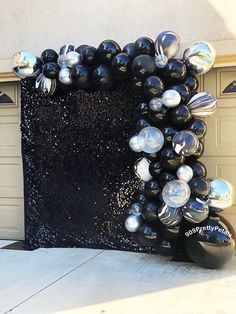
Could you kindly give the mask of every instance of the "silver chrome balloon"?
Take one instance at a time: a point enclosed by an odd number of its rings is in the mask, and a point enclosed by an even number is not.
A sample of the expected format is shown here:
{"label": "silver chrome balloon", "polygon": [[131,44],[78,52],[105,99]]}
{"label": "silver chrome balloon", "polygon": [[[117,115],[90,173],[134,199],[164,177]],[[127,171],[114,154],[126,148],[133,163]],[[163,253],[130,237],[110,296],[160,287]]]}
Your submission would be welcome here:
{"label": "silver chrome balloon", "polygon": [[161,98],[162,102],[167,108],[171,108],[175,107],[179,105],[181,101],[181,97],[179,93],[175,90],[174,89],[171,89],[167,90],[163,93]]}
{"label": "silver chrome balloon", "polygon": [[190,189],[189,185],[184,181],[180,180],[172,180],[167,183],[164,187],[162,191],[162,196],[163,200],[168,206],[176,208],[180,207],[187,203],[190,197],[191,192]]}
{"label": "silver chrome balloon", "polygon": [[137,152],[141,152],[142,150],[139,144],[138,139],[138,135],[135,135],[131,137],[129,141],[129,146],[132,151]]}
{"label": "silver chrome balloon", "polygon": [[162,107],[162,102],[161,98],[157,97],[152,98],[149,102],[149,108],[153,111],[159,111]]}
{"label": "silver chrome balloon", "polygon": [[125,227],[129,232],[134,233],[132,232],[137,232],[141,225],[141,218],[139,216],[135,215],[131,215],[127,217],[125,221]]}
{"label": "silver chrome balloon", "polygon": [[41,93],[45,95],[51,95],[55,92],[56,88],[56,80],[54,79],[47,78],[41,73],[36,79],[35,84],[35,88]]}
{"label": "silver chrome balloon", "polygon": [[151,180],[152,178],[152,177],[149,171],[149,166],[151,162],[147,158],[143,157],[144,158],[140,158],[135,162],[134,169],[135,173],[141,180],[146,181],[146,182]]}
{"label": "silver chrome balloon", "polygon": [[136,215],[139,216],[142,214],[142,205],[139,203],[133,203],[131,206],[130,210],[130,214]]}
{"label": "silver chrome balloon", "polygon": [[188,107],[192,115],[197,118],[205,118],[211,116],[216,111],[216,107],[217,101],[214,96],[209,93],[205,92],[201,92],[199,93],[198,93],[191,98],[187,104]]}
{"label": "silver chrome balloon", "polygon": [[68,85],[72,84],[71,71],[69,68],[65,67],[66,68],[62,68],[59,73],[59,78],[60,82],[64,84],[64,85]]}
{"label": "silver chrome balloon", "polygon": [[30,52],[17,52],[17,53],[13,55],[11,61],[12,65],[12,69],[15,74],[22,79],[29,77],[34,77],[38,76],[41,72],[42,68],[42,65],[40,59],[36,57]]}
{"label": "silver chrome balloon", "polygon": [[143,151],[147,153],[154,153],[159,151],[162,147],[164,143],[164,138],[163,134],[158,128],[150,126],[151,127],[146,127],[141,130],[138,135],[138,142],[139,146],[142,150]]}
{"label": "silver chrome balloon", "polygon": [[192,74],[199,75],[201,75],[209,71],[213,66],[215,61],[216,53],[214,49],[210,43],[202,41],[203,42],[198,42],[189,48],[186,49],[184,53],[183,58],[185,61]]}
{"label": "silver chrome balloon", "polygon": [[207,202],[210,207],[213,207],[223,209],[232,206],[234,199],[235,194],[233,186],[228,182],[225,180],[218,178],[214,179],[210,179],[208,180],[210,185],[210,191],[208,196],[208,200]]}
{"label": "silver chrome balloon", "polygon": [[188,183],[193,177],[193,171],[191,167],[185,164],[181,165],[177,170],[177,173],[176,174],[178,179],[184,181]]}
{"label": "silver chrome balloon", "polygon": [[70,68],[79,64],[81,64],[81,58],[80,54],[75,51],[71,51],[69,52],[64,56],[64,60],[67,67],[71,67]]}
{"label": "silver chrome balloon", "polygon": [[65,61],[65,55],[59,55],[58,59],[57,60],[57,64],[61,67],[59,68],[63,68],[67,67]]}
{"label": "silver chrome balloon", "polygon": [[158,210],[158,216],[161,222],[165,225],[169,227],[172,227],[178,225],[181,221],[183,217],[183,214],[181,208],[177,208],[171,207],[165,204],[162,204]]}

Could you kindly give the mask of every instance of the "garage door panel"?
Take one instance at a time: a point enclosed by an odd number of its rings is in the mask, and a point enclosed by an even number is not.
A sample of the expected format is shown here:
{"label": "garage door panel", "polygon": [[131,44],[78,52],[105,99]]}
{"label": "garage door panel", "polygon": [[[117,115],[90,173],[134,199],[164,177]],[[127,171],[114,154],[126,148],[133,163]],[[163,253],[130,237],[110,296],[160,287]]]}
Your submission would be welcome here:
{"label": "garage door panel", "polygon": [[21,156],[20,133],[20,125],[19,116],[0,116],[0,156],[2,156],[9,157],[14,156],[18,157]]}

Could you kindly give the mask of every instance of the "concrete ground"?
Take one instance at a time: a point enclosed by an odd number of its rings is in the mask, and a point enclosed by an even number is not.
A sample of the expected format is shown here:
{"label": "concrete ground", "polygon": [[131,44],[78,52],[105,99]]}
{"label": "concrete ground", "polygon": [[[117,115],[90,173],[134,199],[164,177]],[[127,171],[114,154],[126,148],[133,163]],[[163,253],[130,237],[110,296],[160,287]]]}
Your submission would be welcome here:
{"label": "concrete ground", "polygon": [[[24,251],[4,249],[0,249],[0,314],[6,313],[19,314],[89,314],[155,314],[159,313],[202,314],[236,314],[236,258],[222,270],[207,270],[190,263],[174,262],[169,261],[165,258],[145,254],[114,251],[109,251],[85,249],[63,249],[40,249],[33,251]],[[12,242],[9,241],[0,241],[0,247],[4,247]]]}

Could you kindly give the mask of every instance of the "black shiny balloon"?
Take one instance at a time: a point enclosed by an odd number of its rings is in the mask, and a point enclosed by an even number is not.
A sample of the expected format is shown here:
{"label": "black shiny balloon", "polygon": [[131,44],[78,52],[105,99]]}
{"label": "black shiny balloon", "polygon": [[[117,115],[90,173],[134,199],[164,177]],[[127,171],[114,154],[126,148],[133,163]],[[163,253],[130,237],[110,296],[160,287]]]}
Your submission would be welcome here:
{"label": "black shiny balloon", "polygon": [[57,52],[52,49],[47,49],[43,51],[41,55],[41,59],[43,63],[51,62],[55,62],[56,64],[58,57],[58,56]]}
{"label": "black shiny balloon", "polygon": [[[185,237],[185,244],[186,250],[190,258],[195,262],[202,266],[202,267],[215,269],[223,267],[227,263],[228,263],[233,256],[235,252],[235,238],[231,234],[229,230],[231,227],[225,218],[223,222],[219,216],[209,216],[206,220],[199,224],[198,227],[203,229],[199,232],[196,232],[191,235]],[[185,235],[193,227],[190,225],[188,230],[186,230]]]}
{"label": "black shiny balloon", "polygon": [[199,140],[199,145],[197,151],[195,153],[188,157],[190,160],[197,159],[199,159],[204,153],[204,144],[200,141]]}
{"label": "black shiny balloon", "polygon": [[174,85],[170,87],[175,90],[179,93],[181,97],[181,101],[184,103],[187,103],[190,98],[191,98],[191,94],[190,90],[188,86],[184,84],[180,84],[178,85]]}
{"label": "black shiny balloon", "polygon": [[143,153],[144,157],[145,157],[151,161],[158,161],[159,159],[159,152],[154,152],[156,153]]}
{"label": "black shiny balloon", "polygon": [[157,76],[150,76],[145,80],[143,90],[145,97],[149,100],[154,97],[158,97],[159,96],[163,93],[164,89],[164,84],[162,80]]}
{"label": "black shiny balloon", "polygon": [[194,196],[199,197],[203,197],[209,194],[210,188],[209,182],[203,177],[199,176],[197,177],[193,177],[193,179],[188,183],[191,191],[191,195]]}
{"label": "black shiny balloon", "polygon": [[115,75],[117,79],[123,79],[129,76],[131,71],[130,69],[131,67],[131,62],[127,54],[123,52],[118,54],[112,59],[112,68]]}
{"label": "black shiny balloon", "polygon": [[97,50],[99,59],[101,63],[110,64],[115,55],[122,51],[119,45],[115,41],[111,40],[104,40],[99,46]]}
{"label": "black shiny balloon", "polygon": [[132,78],[128,81],[128,86],[133,90],[137,91],[141,91],[143,89],[144,81],[142,78],[134,77]]}
{"label": "black shiny balloon", "polygon": [[81,55],[83,50],[85,47],[90,47],[88,45],[84,44],[79,46],[74,50],[77,52]]}
{"label": "black shiny balloon", "polygon": [[166,66],[162,71],[162,76],[165,82],[171,83],[172,82],[180,82],[184,80],[187,74],[187,69],[185,64],[182,60],[178,59],[171,59]]}
{"label": "black shiny balloon", "polygon": [[139,116],[144,116],[148,114],[148,110],[149,106],[148,103],[142,102],[138,104],[136,108],[136,115]]}
{"label": "black shiny balloon", "polygon": [[160,255],[161,254],[163,256],[172,256],[172,257],[176,254],[177,250],[176,249],[176,245],[174,243],[167,241],[163,239],[159,245],[158,245],[157,249]]}
{"label": "black shiny balloon", "polygon": [[193,172],[193,176],[196,177],[200,176],[205,177],[207,176],[207,171],[205,165],[199,161],[191,161],[193,162],[189,162],[188,165],[192,168]]}
{"label": "black shiny balloon", "polygon": [[172,242],[178,240],[181,234],[181,228],[178,224],[178,226],[168,227],[163,224],[160,224],[160,229],[162,237],[167,241]]}
{"label": "black shiny balloon", "polygon": [[150,202],[146,203],[143,207],[143,211],[142,214],[145,220],[149,223],[156,223],[158,220],[158,209],[161,204],[159,200],[156,200],[154,204],[154,202]]}
{"label": "black shiny balloon", "polygon": [[76,48],[72,45],[65,45],[61,47],[60,50],[59,54],[61,55],[66,54],[69,52],[76,50],[74,49]]}
{"label": "black shiny balloon", "polygon": [[60,71],[60,68],[58,64],[54,62],[48,62],[44,64],[43,69],[42,71],[45,77],[52,79],[57,79],[59,71]]}
{"label": "black shiny balloon", "polygon": [[197,224],[205,220],[207,217],[209,213],[209,208],[205,201],[204,202],[203,198],[195,197],[191,196],[186,204],[181,207],[182,211],[183,211],[183,215],[186,220],[191,223]]}
{"label": "black shiny balloon", "polygon": [[175,129],[175,128],[171,126],[167,126],[161,129],[161,130],[164,137],[164,143],[167,144],[171,143],[174,136],[174,135],[179,131]]}
{"label": "black shiny balloon", "polygon": [[91,85],[91,71],[87,66],[83,65],[78,65],[73,68],[72,69],[71,74],[73,81],[74,86],[79,89],[88,89]]}
{"label": "black shiny balloon", "polygon": [[129,44],[125,45],[122,51],[128,55],[128,56],[131,60],[135,57],[134,50],[134,43],[127,43]]}
{"label": "black shiny balloon", "polygon": [[158,178],[162,169],[162,168],[159,161],[154,161],[156,162],[151,162],[149,166],[149,171],[150,173],[153,178]]}
{"label": "black shiny balloon", "polygon": [[160,154],[160,161],[161,165],[164,169],[171,170],[175,170],[181,165],[185,162],[185,157],[177,154],[172,147],[167,147],[163,149]]}
{"label": "black shiny balloon", "polygon": [[157,199],[158,195],[161,191],[160,187],[157,181],[156,180],[152,180],[150,181],[145,184],[145,188],[144,192],[147,198],[150,199]]}
{"label": "black shiny balloon", "polygon": [[176,174],[170,173],[172,172],[167,172],[163,170],[162,170],[159,175],[158,182],[161,188],[162,188],[169,182],[173,180],[177,179],[175,175]]}
{"label": "black shiny balloon", "polygon": [[160,236],[160,232],[156,226],[151,225],[145,223],[141,225],[141,226],[137,232],[133,234],[133,239],[139,244],[145,246],[150,246],[156,248],[160,242],[161,240]]}
{"label": "black shiny balloon", "polygon": [[138,39],[137,39],[134,44],[134,51],[135,55],[140,55],[145,54],[153,56],[155,55],[155,51],[154,44],[153,40],[147,37],[142,37]]}
{"label": "black shiny balloon", "polygon": [[148,55],[140,55],[136,57],[135,57],[133,61],[131,66],[133,75],[139,77],[143,78],[149,76],[153,74],[155,74],[156,70],[155,62],[153,57]]}
{"label": "black shiny balloon", "polygon": [[146,127],[151,126],[151,125],[147,119],[141,118],[142,119],[138,119],[136,123],[136,127],[137,131],[141,131],[142,129]]}
{"label": "black shiny balloon", "polygon": [[204,137],[207,131],[207,127],[204,121],[200,119],[194,118],[193,118],[188,126],[188,129],[197,135],[198,138],[201,139]]}
{"label": "black shiny balloon", "polygon": [[189,108],[185,105],[180,105],[172,109],[171,116],[171,121],[176,125],[181,127],[189,123],[192,118],[191,112],[190,112]]}
{"label": "black shiny balloon", "polygon": [[88,65],[92,65],[96,64],[97,60],[97,51],[95,47],[89,46],[85,46],[82,50],[80,54],[81,54],[81,56],[83,64]]}
{"label": "black shiny balloon", "polygon": [[199,84],[198,79],[194,76],[187,76],[184,82],[184,84],[188,86],[191,91],[192,92],[196,92],[199,86]]}
{"label": "black shiny balloon", "polygon": [[168,121],[169,118],[168,113],[168,108],[164,106],[162,106],[158,111],[154,111],[149,109],[148,116],[150,120],[151,121],[158,127],[159,125],[164,123]]}
{"label": "black shiny balloon", "polygon": [[107,90],[111,88],[113,84],[113,77],[111,69],[107,66],[105,65],[101,65],[94,69],[92,76],[93,86],[97,89],[103,90]]}
{"label": "black shiny balloon", "polygon": [[135,198],[135,202],[141,203],[142,205],[146,203],[147,202],[147,198],[144,194],[140,193],[141,194],[137,194]]}

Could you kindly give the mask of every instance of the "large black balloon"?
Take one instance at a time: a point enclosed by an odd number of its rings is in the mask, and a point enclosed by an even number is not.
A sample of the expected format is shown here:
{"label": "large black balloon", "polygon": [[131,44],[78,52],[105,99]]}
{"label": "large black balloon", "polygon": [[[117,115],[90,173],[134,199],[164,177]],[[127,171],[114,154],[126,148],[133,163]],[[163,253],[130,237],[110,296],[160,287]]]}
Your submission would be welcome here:
{"label": "large black balloon", "polygon": [[158,179],[158,183],[162,189],[168,182],[169,182],[173,180],[177,179],[174,173],[169,172],[162,170],[159,175]]}
{"label": "large black balloon", "polygon": [[43,51],[41,55],[41,59],[43,62],[44,63],[51,62],[55,62],[56,64],[58,57],[58,56],[57,52],[52,49],[47,49]]}
{"label": "large black balloon", "polygon": [[150,109],[149,110],[148,115],[150,120],[158,127],[159,125],[164,123],[168,121],[169,116],[168,115],[168,108],[164,106],[162,106],[158,111],[154,111]]}
{"label": "large black balloon", "polygon": [[136,114],[138,117],[141,116],[146,116],[148,113],[149,106],[148,103],[142,102],[138,104],[136,108]]}
{"label": "large black balloon", "polygon": [[177,252],[176,244],[172,242],[168,241],[167,242],[164,238],[158,246],[157,249],[159,253],[160,254],[164,256],[171,256],[173,257]]}
{"label": "large black balloon", "polygon": [[136,57],[135,57],[133,61],[132,62],[132,72],[134,76],[140,77],[142,78],[155,74],[156,70],[155,62],[153,57],[148,55],[140,55]]}
{"label": "large black balloon", "polygon": [[58,64],[54,62],[48,62],[44,64],[43,69],[42,71],[45,77],[52,79],[56,79],[58,78],[58,74],[60,70],[60,68]]}
{"label": "large black balloon", "polygon": [[203,163],[202,163],[199,161],[191,161],[193,162],[188,162],[188,165],[192,168],[193,172],[193,176],[196,177],[200,176],[205,177],[207,176],[207,172],[206,168]]}
{"label": "large black balloon", "polygon": [[139,118],[141,119],[138,119],[136,123],[136,127],[137,131],[141,131],[142,129],[151,125],[149,121],[148,120],[144,118]]}
{"label": "large black balloon", "polygon": [[188,129],[197,135],[198,138],[200,139],[204,137],[207,131],[207,127],[203,120],[195,118],[193,118],[188,126]]}
{"label": "large black balloon", "polygon": [[174,135],[179,131],[174,128],[175,127],[170,126],[166,126],[161,129],[161,130],[164,137],[164,143],[167,144],[171,143],[174,136]]}
{"label": "large black balloon", "polygon": [[187,69],[185,64],[182,60],[178,59],[171,59],[166,66],[162,71],[162,76],[167,83],[178,82],[180,82],[184,80],[186,76],[187,72]]}
{"label": "large black balloon", "polygon": [[180,84],[178,85],[174,85],[170,87],[175,90],[179,93],[181,97],[181,101],[184,103],[187,103],[190,98],[191,98],[191,94],[190,90],[188,86],[184,84]]}
{"label": "large black balloon", "polygon": [[177,226],[168,227],[163,224],[160,224],[160,229],[162,237],[167,241],[172,242],[178,240],[181,235],[181,227],[179,225]]}
{"label": "large black balloon", "polygon": [[72,69],[71,74],[73,81],[74,86],[79,89],[88,89],[91,85],[91,71],[87,66],[83,65],[78,65],[73,68]]}
{"label": "large black balloon", "polygon": [[196,92],[199,86],[199,84],[198,79],[194,76],[187,76],[184,82],[184,84],[188,86],[191,91],[192,92]]}
{"label": "large black balloon", "polygon": [[149,166],[149,171],[150,173],[153,178],[158,178],[162,169],[162,168],[159,161],[154,161],[156,162],[151,162]]}
{"label": "large black balloon", "polygon": [[155,226],[151,224],[142,224],[138,231],[135,233],[133,233],[133,237],[135,241],[141,245],[146,246],[150,246],[156,248],[157,248],[161,240],[160,233],[160,232],[155,224]]}
{"label": "large black balloon", "polygon": [[192,117],[191,113],[189,109],[186,105],[180,105],[172,109],[171,116],[171,121],[176,125],[181,127],[189,123]]}
{"label": "large black balloon", "polygon": [[158,209],[161,204],[159,200],[155,200],[155,202],[149,202],[144,205],[143,208],[142,214],[145,219],[148,223],[156,223],[158,220]]}
{"label": "large black balloon", "polygon": [[[193,261],[206,268],[220,268],[230,261],[233,256],[235,252],[235,239],[234,235],[231,235],[230,229],[232,229],[231,225],[225,220],[221,220],[220,216],[209,216],[208,218],[197,226],[200,228],[202,228],[200,232],[196,232],[191,235],[185,237],[185,244],[186,250],[189,256]],[[185,232],[187,232],[192,229],[192,225],[189,225]]]}
{"label": "large black balloon", "polygon": [[89,65],[93,65],[96,64],[97,58],[97,51],[95,47],[90,46],[86,46],[82,49],[81,54],[81,56],[83,64]]}
{"label": "large black balloon", "polygon": [[176,170],[179,166],[185,162],[185,157],[177,154],[172,147],[167,147],[163,149],[160,154],[160,161],[161,165],[164,169],[171,170]]}
{"label": "large black balloon", "polygon": [[136,77],[134,77],[128,80],[128,85],[132,90],[137,91],[141,91],[143,88],[144,83],[144,79],[142,78]]}
{"label": "large black balloon", "polygon": [[140,55],[145,54],[149,55],[154,56],[155,52],[154,44],[153,40],[147,37],[140,37],[142,38],[137,39],[134,44],[134,51],[135,55]]}
{"label": "large black balloon", "polygon": [[131,62],[127,54],[123,52],[118,54],[112,59],[112,68],[115,75],[117,79],[123,79],[129,76],[130,74],[130,70]]}
{"label": "large black balloon", "polygon": [[190,198],[187,203],[183,206],[182,205],[183,214],[185,219],[192,223],[197,224],[205,220],[207,217],[209,213],[209,208],[205,201],[202,199],[198,197],[190,197]]}
{"label": "large black balloon", "polygon": [[111,88],[113,84],[113,77],[111,69],[107,66],[105,65],[101,65],[94,69],[92,76],[93,86],[97,89],[103,90],[107,90]]}
{"label": "large black balloon", "polygon": [[135,57],[134,50],[134,43],[127,43],[129,44],[125,45],[122,51],[126,53],[129,57],[131,60]]}
{"label": "large black balloon", "polygon": [[120,52],[121,50],[120,46],[115,41],[111,40],[104,40],[99,46],[97,50],[99,59],[101,63],[110,64],[114,56]]}
{"label": "large black balloon", "polygon": [[150,181],[145,184],[145,188],[144,192],[147,197],[147,198],[152,199],[157,199],[158,197],[158,195],[161,191],[160,187],[157,181],[156,180],[152,180]]}
{"label": "large black balloon", "polygon": [[199,176],[197,177],[193,177],[193,179],[188,183],[191,191],[191,195],[194,196],[199,197],[203,197],[209,194],[210,188],[209,182],[203,177]]}
{"label": "large black balloon", "polygon": [[164,89],[164,84],[162,80],[157,76],[150,76],[145,80],[144,84],[143,93],[144,91],[144,96],[149,100],[154,97],[158,97],[159,96],[163,93]]}

